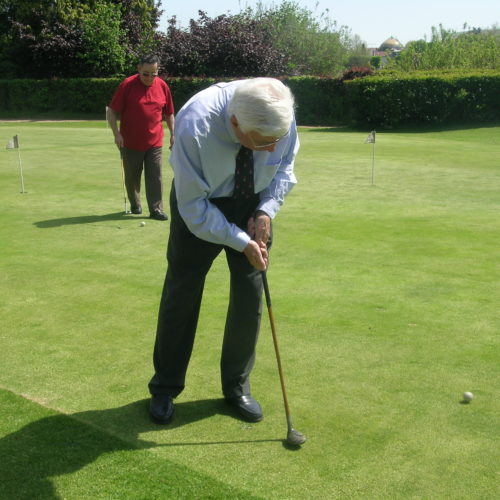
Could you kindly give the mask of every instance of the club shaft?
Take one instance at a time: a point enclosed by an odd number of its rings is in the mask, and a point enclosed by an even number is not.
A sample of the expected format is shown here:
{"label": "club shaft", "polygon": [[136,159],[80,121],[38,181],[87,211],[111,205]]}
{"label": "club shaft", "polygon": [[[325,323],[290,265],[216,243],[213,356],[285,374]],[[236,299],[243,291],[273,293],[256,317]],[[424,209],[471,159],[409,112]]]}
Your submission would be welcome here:
{"label": "club shaft", "polygon": [[268,285],[266,272],[262,271],[262,277],[263,285],[269,317],[273,341],[276,357],[282,392],[288,427],[292,429],[292,425],[290,411],[285,385],[284,374],[282,366],[280,353],[278,340],[275,325],[270,294]]}
{"label": "club shaft", "polygon": [[125,183],[124,170],[124,166],[122,153],[120,150],[121,165],[122,185],[123,189],[124,201],[124,210],[126,214],[127,212],[127,201]]}

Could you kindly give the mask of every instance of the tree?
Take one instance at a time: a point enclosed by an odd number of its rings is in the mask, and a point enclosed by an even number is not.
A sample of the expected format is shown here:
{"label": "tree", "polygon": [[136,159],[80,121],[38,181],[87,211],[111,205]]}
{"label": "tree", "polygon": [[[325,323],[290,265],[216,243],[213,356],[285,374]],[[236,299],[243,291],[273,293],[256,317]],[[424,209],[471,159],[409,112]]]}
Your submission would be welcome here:
{"label": "tree", "polygon": [[370,66],[376,69],[379,69],[381,65],[381,57],[379,56],[374,56],[370,57]]}
{"label": "tree", "polygon": [[82,61],[85,70],[83,76],[116,75],[122,74],[126,65],[127,52],[123,43],[124,33],[121,27],[121,13],[119,8],[115,5],[104,2],[96,2],[93,9],[84,13],[78,23],[81,27],[84,50],[78,52],[75,57]]}
{"label": "tree", "polygon": [[55,1],[39,0],[0,0],[0,28],[2,28],[0,52],[0,71],[2,77],[24,77],[45,78],[50,77],[111,76],[128,72],[134,68],[138,55],[143,52],[155,50],[159,42],[156,31],[161,13],[159,9],[160,1],[150,0],[62,0]]}
{"label": "tree", "polygon": [[227,77],[269,75],[278,75],[283,74],[285,60],[284,56],[273,48],[269,43],[270,36],[268,27],[256,21],[246,12],[233,16],[222,15],[215,18],[208,17],[203,11],[199,11],[199,17],[197,21],[191,20],[189,30],[182,30],[177,27],[176,17],[170,18],[168,29],[160,50],[162,68],[169,74],[175,76],[210,76]]}
{"label": "tree", "polygon": [[285,0],[277,7],[265,8],[260,3],[255,17],[267,26],[271,36],[271,45],[284,54],[287,60],[287,75],[335,75],[342,71],[346,65],[349,53],[355,44],[351,38],[348,28],[344,26],[338,27],[336,21],[332,20],[328,9],[317,16],[306,8],[302,8],[297,2]]}
{"label": "tree", "polygon": [[318,16],[294,2],[285,0],[279,6],[265,7],[260,3],[255,10],[248,8],[235,15],[222,15],[212,19],[200,10],[198,20],[191,20],[187,30],[178,28],[175,16],[170,19],[167,32],[163,37],[161,47],[162,66],[170,75],[242,76],[266,75],[270,76],[289,75],[335,75],[341,73],[347,64],[349,55],[366,55],[366,47],[358,37],[351,37],[348,29],[342,25],[339,29],[326,10]]}
{"label": "tree", "polygon": [[157,32],[157,30],[162,12],[161,8],[161,0],[111,0],[121,11],[121,28],[123,32],[123,36],[121,41],[126,51],[128,65],[135,65],[139,56],[146,53],[155,52],[160,45],[161,37]]}
{"label": "tree", "polygon": [[[4,40],[1,48],[2,72],[4,77],[36,77],[59,76],[65,71],[75,52],[83,49],[83,39],[81,30],[75,26],[63,23],[60,7],[56,2],[46,5],[41,1],[29,2],[25,0],[16,1],[4,1],[2,7],[4,31]],[[70,69],[77,71],[81,69],[77,63]]]}
{"label": "tree", "polygon": [[438,28],[432,26],[432,34],[430,42],[423,40],[409,42],[404,50],[389,64],[388,69],[397,69],[406,71],[419,70],[473,69],[500,69],[500,38],[498,34],[498,29],[494,27],[488,31],[478,28],[470,28],[464,24],[464,32],[459,33],[451,30],[447,30],[440,24]]}

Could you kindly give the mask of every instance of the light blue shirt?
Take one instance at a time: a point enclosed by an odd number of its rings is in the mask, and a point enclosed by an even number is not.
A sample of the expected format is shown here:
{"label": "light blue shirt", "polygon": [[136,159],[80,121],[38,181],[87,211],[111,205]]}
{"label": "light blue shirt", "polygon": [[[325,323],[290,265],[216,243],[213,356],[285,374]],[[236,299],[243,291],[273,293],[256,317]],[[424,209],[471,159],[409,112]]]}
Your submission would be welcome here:
{"label": "light blue shirt", "polygon": [[[231,125],[228,106],[235,90],[243,81],[216,84],[198,93],[183,106],[176,117],[175,140],[169,160],[174,172],[174,180],[179,212],[191,232],[196,236],[207,241],[228,246],[242,252],[250,240],[250,236],[241,228],[229,222],[218,208],[210,202],[210,198],[231,197],[234,187],[235,158],[241,146]],[[260,201],[257,208],[274,218],[286,196],[297,182],[293,172],[294,160],[299,147],[295,120],[288,134],[277,143],[274,152],[254,151],[254,180],[255,192],[260,194]]]}

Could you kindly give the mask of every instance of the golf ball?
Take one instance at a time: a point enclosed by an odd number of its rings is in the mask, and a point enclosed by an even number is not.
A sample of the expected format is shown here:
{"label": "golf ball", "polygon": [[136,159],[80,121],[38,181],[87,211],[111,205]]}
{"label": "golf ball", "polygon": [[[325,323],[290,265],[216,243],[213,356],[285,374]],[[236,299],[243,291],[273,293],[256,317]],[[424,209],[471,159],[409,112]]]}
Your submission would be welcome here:
{"label": "golf ball", "polygon": [[146,224],[143,220],[140,224],[140,226],[145,226]]}
{"label": "golf ball", "polygon": [[473,401],[472,400],[474,396],[472,392],[464,392],[463,395],[463,400],[467,402]]}

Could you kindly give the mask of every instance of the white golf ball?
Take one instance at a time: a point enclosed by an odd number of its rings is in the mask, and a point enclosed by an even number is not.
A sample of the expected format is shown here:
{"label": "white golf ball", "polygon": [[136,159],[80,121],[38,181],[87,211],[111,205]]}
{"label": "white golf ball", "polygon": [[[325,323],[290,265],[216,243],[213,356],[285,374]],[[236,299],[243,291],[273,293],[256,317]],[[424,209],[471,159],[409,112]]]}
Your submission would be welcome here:
{"label": "white golf ball", "polygon": [[472,400],[474,396],[472,392],[464,392],[463,395],[463,400],[467,402],[473,401]]}
{"label": "white golf ball", "polygon": [[143,220],[140,224],[140,226],[145,226],[146,224]]}

